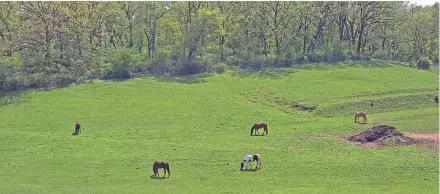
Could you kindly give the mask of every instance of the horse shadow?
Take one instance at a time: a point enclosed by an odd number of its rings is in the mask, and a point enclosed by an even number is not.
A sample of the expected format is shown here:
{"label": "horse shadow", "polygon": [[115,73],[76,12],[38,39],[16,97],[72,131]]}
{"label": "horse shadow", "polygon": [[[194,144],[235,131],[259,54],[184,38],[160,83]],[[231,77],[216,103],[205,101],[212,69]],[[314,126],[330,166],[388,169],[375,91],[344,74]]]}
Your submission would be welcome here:
{"label": "horse shadow", "polygon": [[251,168],[253,169],[244,169],[240,171],[244,172],[256,172],[260,169]]}
{"label": "horse shadow", "polygon": [[268,135],[249,135],[251,136],[260,137],[264,137]]}
{"label": "horse shadow", "polygon": [[166,176],[165,177],[163,176],[154,177],[154,175],[151,175],[150,178],[153,179],[167,179],[170,177]]}

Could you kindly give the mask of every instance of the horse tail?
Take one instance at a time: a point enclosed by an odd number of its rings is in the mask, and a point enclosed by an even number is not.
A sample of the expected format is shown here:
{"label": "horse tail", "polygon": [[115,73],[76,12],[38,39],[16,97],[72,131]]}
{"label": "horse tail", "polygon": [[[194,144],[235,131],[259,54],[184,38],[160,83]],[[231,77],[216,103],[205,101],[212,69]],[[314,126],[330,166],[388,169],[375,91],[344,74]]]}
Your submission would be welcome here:
{"label": "horse tail", "polygon": [[169,175],[167,176],[170,176],[170,168],[168,163],[167,166],[167,170]]}
{"label": "horse tail", "polygon": [[268,133],[268,127],[266,123],[264,127],[264,128],[266,132],[266,136]]}

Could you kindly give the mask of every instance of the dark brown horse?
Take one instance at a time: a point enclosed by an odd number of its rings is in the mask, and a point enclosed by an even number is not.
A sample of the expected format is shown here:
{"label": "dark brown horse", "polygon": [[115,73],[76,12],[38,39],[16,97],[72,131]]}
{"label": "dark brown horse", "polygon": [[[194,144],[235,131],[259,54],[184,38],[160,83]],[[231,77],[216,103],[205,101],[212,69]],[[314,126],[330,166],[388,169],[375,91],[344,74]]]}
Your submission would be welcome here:
{"label": "dark brown horse", "polygon": [[156,177],[160,175],[159,174],[158,169],[163,168],[164,170],[164,178],[166,173],[168,170],[168,178],[170,175],[170,168],[168,163],[166,162],[162,162],[156,161],[153,165],[153,171],[154,175],[152,176]]}
{"label": "dark brown horse", "polygon": [[253,125],[251,129],[251,135],[253,134],[254,128],[255,130],[255,134],[256,136],[258,132],[259,135],[258,129],[263,128],[264,128],[263,134],[263,136],[265,131],[267,136],[268,132],[268,128],[266,123],[257,123]]}
{"label": "dark brown horse", "polygon": [[81,125],[79,121],[77,121],[75,125],[75,133],[77,134],[81,133]]}

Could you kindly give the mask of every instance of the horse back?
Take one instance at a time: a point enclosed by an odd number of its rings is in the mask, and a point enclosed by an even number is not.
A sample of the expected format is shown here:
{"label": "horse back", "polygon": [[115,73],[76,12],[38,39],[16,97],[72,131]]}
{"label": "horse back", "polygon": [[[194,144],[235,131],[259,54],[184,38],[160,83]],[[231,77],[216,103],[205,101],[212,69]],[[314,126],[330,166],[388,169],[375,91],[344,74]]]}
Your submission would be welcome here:
{"label": "horse back", "polygon": [[159,168],[166,168],[170,165],[166,162],[163,162],[157,161],[153,164],[154,167]]}
{"label": "horse back", "polygon": [[260,128],[267,127],[267,124],[265,123],[258,123],[254,124],[254,127],[256,128]]}
{"label": "horse back", "polygon": [[357,112],[356,111],[355,116],[366,116],[366,113],[364,112]]}

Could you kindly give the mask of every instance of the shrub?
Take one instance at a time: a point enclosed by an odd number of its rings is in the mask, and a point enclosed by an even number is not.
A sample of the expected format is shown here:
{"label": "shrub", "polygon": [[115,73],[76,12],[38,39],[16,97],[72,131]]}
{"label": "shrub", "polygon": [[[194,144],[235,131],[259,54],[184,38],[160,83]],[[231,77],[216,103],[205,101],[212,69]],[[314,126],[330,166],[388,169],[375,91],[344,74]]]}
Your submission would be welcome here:
{"label": "shrub", "polygon": [[220,63],[222,62],[218,63],[209,67],[211,68],[207,71],[212,71],[218,73],[224,73],[228,67],[225,63]]}
{"label": "shrub", "polygon": [[114,53],[109,55],[109,58],[107,63],[107,73],[106,78],[128,79],[132,78],[134,72],[138,72],[139,68],[146,65],[144,61],[146,60],[142,57],[142,55],[133,50],[125,48],[122,48],[117,50]]}
{"label": "shrub", "polygon": [[420,59],[419,60],[417,64],[418,69],[429,69],[432,64],[432,61],[427,57],[423,57]]}
{"label": "shrub", "polygon": [[205,65],[200,63],[195,60],[187,60],[181,59],[183,60],[180,60],[174,65],[176,69],[173,70],[173,74],[176,75],[189,75],[196,74],[204,72],[206,72],[206,67]]}
{"label": "shrub", "polygon": [[305,56],[301,56],[297,57],[294,61],[296,62],[294,63],[302,64],[308,61],[308,56],[304,55]]}
{"label": "shrub", "polygon": [[162,75],[166,74],[170,72],[170,67],[169,69],[168,61],[164,60],[158,60],[160,61],[155,61],[148,67],[148,71],[154,74],[158,75]]}

